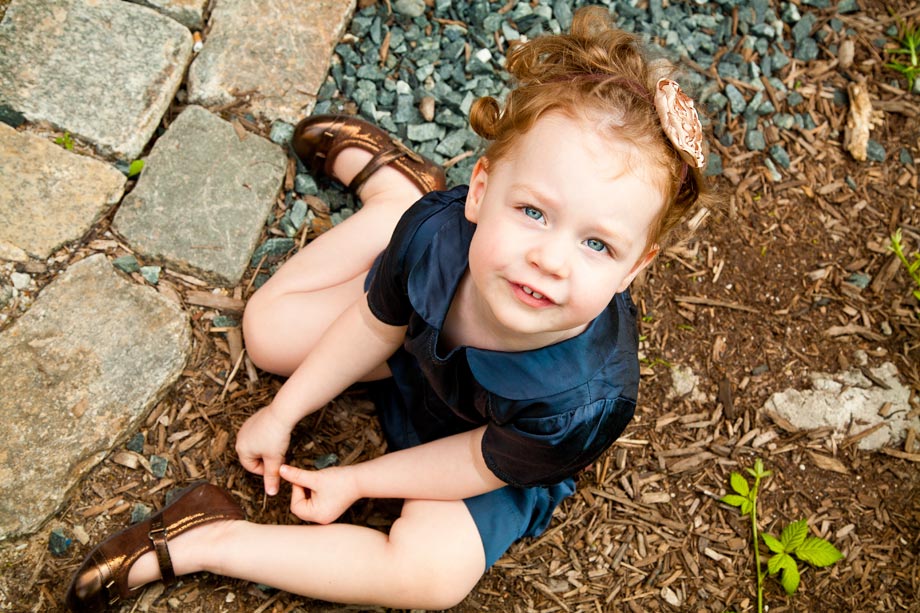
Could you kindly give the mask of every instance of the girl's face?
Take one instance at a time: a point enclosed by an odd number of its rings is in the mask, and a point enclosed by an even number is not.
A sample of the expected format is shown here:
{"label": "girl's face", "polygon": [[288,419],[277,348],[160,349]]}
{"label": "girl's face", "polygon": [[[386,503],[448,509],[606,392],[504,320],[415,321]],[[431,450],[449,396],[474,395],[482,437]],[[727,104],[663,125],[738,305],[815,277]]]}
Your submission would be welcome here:
{"label": "girl's face", "polygon": [[[645,248],[651,227],[663,206],[664,197],[652,172],[658,172],[635,145],[601,136],[593,124],[554,112],[539,119],[532,129],[522,136],[508,157],[488,166],[481,158],[472,172],[465,217],[477,225],[469,252],[471,309],[494,339],[510,346],[544,346],[578,335],[653,259],[659,248]],[[527,343],[520,335],[532,335]]]}

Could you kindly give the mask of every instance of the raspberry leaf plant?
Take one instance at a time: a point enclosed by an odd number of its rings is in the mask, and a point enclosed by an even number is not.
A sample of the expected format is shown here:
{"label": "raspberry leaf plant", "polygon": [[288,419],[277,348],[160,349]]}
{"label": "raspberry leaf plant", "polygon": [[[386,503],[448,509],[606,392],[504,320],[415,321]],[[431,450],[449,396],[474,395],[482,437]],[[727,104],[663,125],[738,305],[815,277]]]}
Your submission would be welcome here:
{"label": "raspberry leaf plant", "polygon": [[[762,459],[755,459],[754,467],[744,469],[755,479],[752,487],[742,474],[735,472],[730,473],[730,487],[735,493],[724,496],[721,501],[731,506],[739,508],[740,514],[749,516],[751,521],[755,560],[755,570],[757,577],[757,589],[758,613],[763,613],[763,580],[766,575],[774,576],[779,575],[779,581],[788,595],[795,594],[800,582],[800,573],[796,559],[817,567],[825,567],[831,565],[843,557],[840,551],[824,539],[810,535],[806,520],[795,521],[784,528],[779,538],[767,533],[760,533],[758,529],[757,512],[757,498],[761,482],[773,473],[765,470]],[[761,539],[773,555],[768,559],[766,573],[762,569],[759,544]]]}

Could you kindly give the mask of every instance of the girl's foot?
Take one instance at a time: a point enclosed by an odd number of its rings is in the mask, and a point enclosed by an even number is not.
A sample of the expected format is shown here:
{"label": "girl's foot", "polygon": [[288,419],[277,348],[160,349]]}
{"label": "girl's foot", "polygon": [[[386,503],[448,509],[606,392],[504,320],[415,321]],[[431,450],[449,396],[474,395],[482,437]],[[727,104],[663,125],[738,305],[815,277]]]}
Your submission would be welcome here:
{"label": "girl's foot", "polygon": [[[244,519],[244,512],[226,491],[207,483],[198,483],[187,488],[170,504],[157,514],[108,538],[90,553],[76,573],[66,595],[67,606],[74,612],[85,613],[103,611],[106,607],[132,595],[132,588],[160,577],[167,584],[175,582],[176,577],[167,543],[194,528],[215,522]],[[141,581],[144,577],[136,575],[137,585],[128,580],[133,568],[139,560],[144,560],[137,572],[150,577],[150,561],[158,563],[154,575],[146,581]]]}
{"label": "girl's foot", "polygon": [[[346,116],[318,115],[306,118],[297,125],[292,142],[294,150],[301,159],[314,173],[322,172],[339,180],[355,193],[362,190],[362,199],[367,200],[367,194],[361,189],[373,178],[382,180],[377,183],[391,184],[395,189],[404,189],[411,184],[420,195],[433,191],[446,189],[446,181],[443,171],[438,165],[414,152],[379,128],[361,119]],[[383,189],[379,186],[373,190]]]}

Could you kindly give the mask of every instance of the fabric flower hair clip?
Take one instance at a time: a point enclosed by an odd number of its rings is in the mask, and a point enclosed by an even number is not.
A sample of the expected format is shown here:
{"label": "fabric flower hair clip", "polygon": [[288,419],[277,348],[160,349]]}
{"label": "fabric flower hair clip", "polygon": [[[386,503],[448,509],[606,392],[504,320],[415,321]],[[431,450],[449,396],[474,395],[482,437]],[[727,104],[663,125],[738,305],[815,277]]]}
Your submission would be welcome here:
{"label": "fabric flower hair clip", "polygon": [[694,168],[703,168],[705,164],[705,159],[702,146],[702,126],[697,112],[694,106],[694,101],[681,90],[677,82],[664,78],[658,81],[654,93],[654,103],[660,119],[664,132],[676,149],[685,163]]}

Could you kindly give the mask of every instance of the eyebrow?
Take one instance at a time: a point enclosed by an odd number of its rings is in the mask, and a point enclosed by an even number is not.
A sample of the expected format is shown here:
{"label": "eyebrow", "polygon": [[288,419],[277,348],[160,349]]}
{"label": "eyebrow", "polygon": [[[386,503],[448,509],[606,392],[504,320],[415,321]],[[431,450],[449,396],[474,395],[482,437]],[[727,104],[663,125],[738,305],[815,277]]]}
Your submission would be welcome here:
{"label": "eyebrow", "polygon": [[[511,185],[512,190],[518,190],[526,192],[531,195],[534,199],[540,203],[556,209],[562,208],[558,201],[544,192],[534,187],[520,183],[515,183]],[[622,251],[629,251],[632,247],[634,241],[610,227],[602,224],[596,224],[595,227],[601,236],[610,238],[616,244],[622,248]]]}

